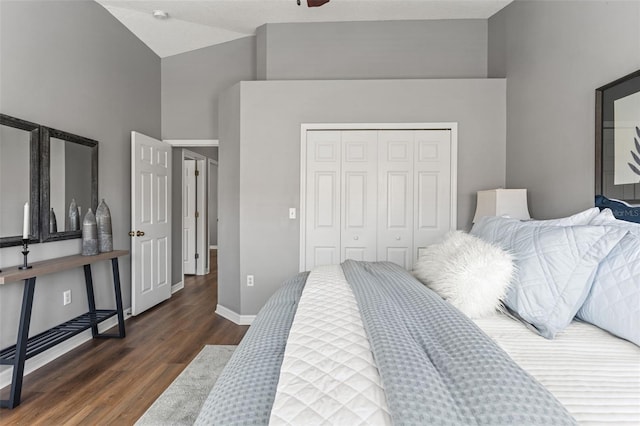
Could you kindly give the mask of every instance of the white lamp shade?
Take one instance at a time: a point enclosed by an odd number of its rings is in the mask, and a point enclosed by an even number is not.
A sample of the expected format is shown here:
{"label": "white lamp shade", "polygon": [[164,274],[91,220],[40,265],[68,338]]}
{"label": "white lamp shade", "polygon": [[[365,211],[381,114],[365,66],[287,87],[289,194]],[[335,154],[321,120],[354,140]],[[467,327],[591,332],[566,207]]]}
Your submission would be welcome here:
{"label": "white lamp shade", "polygon": [[477,191],[477,207],[473,222],[477,222],[482,216],[506,216],[522,220],[527,220],[531,218],[528,210],[527,199],[527,189],[492,189],[494,190]]}

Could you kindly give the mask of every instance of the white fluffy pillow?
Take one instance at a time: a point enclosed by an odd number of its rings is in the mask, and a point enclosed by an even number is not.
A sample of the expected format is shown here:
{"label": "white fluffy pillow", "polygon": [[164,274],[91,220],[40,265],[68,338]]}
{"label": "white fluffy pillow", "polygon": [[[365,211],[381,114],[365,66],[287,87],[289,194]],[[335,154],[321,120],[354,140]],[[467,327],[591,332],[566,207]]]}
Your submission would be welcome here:
{"label": "white fluffy pillow", "polygon": [[455,231],[447,235],[444,242],[432,245],[423,250],[421,255],[414,267],[413,275],[465,314],[471,318],[477,318],[489,315],[493,313],[502,306],[501,300],[505,295],[515,270],[512,257],[509,253],[494,245],[461,231]]}

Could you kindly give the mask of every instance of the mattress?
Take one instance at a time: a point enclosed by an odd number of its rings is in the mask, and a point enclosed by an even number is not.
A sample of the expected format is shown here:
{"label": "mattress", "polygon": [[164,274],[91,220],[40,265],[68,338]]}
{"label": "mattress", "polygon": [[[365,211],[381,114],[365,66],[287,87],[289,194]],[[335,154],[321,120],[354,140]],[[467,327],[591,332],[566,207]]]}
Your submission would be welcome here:
{"label": "mattress", "polygon": [[574,321],[553,340],[546,339],[529,330],[521,323],[502,314],[473,321],[514,359],[513,360],[545,386],[569,411],[581,425],[640,425],[640,348],[632,343],[618,338],[588,323]]}

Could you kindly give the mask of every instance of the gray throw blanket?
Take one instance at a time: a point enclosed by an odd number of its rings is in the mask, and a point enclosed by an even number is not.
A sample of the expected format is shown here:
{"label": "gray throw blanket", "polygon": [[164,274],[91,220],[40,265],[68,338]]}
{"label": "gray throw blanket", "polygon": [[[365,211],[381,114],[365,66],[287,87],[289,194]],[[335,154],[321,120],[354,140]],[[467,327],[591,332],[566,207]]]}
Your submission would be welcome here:
{"label": "gray throw blanket", "polygon": [[540,384],[523,370],[469,319],[415,279],[397,265],[388,262],[372,263],[347,261],[342,265],[344,273],[354,292],[381,377],[392,419],[396,425],[570,425],[577,424],[563,406]]}
{"label": "gray throw blanket", "polygon": [[[353,290],[382,380],[393,422],[397,425],[572,425],[576,423],[563,406],[541,385],[519,367],[488,337],[470,320],[398,266],[386,262],[374,263],[347,261],[341,266]],[[300,274],[284,285],[262,309],[226,367],[204,405],[195,424],[234,425],[264,425],[268,424],[288,334],[307,275]]]}

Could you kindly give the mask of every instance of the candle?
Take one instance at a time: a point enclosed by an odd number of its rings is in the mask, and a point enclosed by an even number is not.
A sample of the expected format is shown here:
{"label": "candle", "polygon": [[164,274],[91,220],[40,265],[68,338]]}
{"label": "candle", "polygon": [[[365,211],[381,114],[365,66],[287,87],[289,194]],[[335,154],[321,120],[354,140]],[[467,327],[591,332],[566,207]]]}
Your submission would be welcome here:
{"label": "candle", "polygon": [[30,217],[29,204],[27,201],[24,205],[24,209],[23,228],[23,239],[29,239],[30,225]]}

